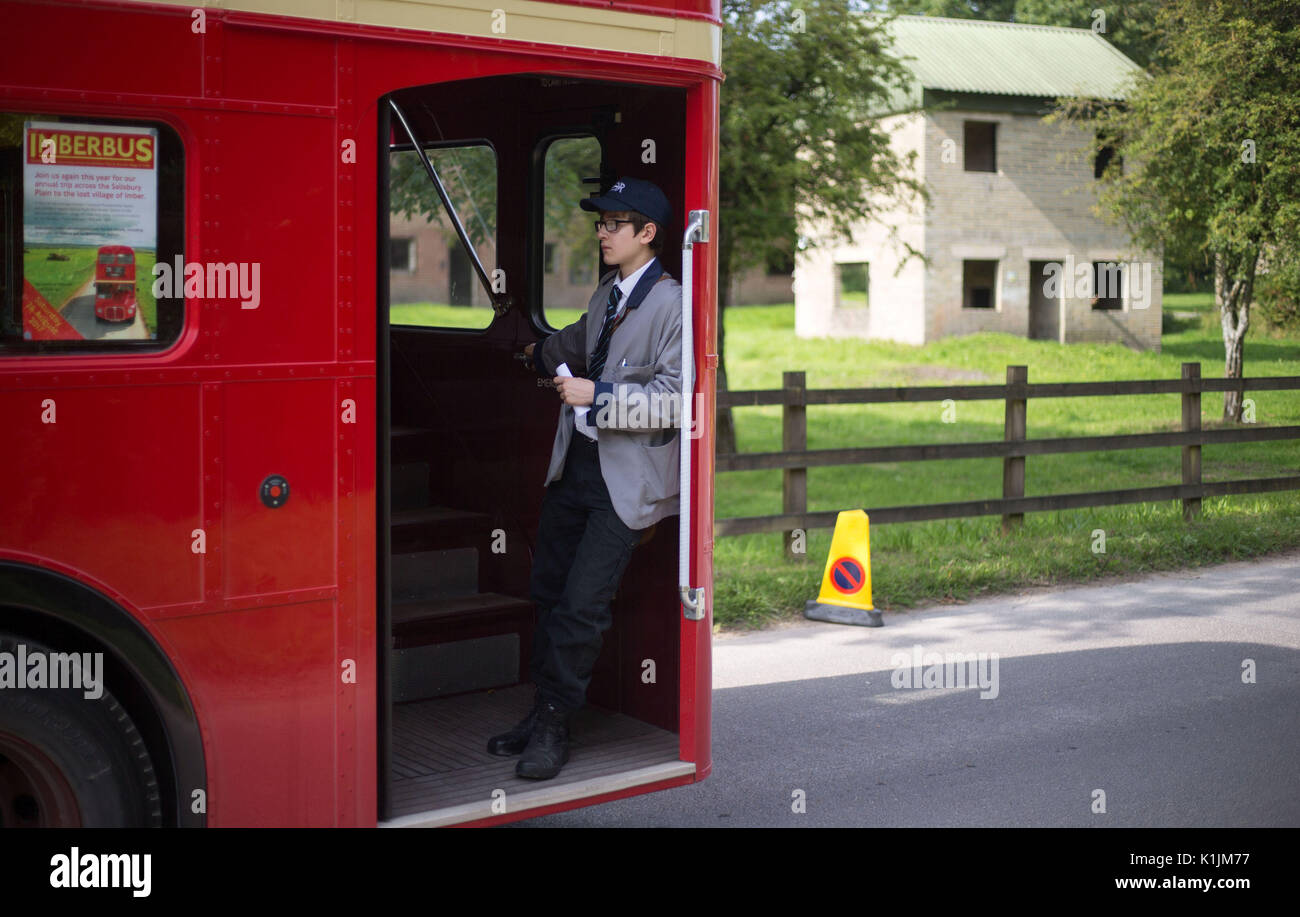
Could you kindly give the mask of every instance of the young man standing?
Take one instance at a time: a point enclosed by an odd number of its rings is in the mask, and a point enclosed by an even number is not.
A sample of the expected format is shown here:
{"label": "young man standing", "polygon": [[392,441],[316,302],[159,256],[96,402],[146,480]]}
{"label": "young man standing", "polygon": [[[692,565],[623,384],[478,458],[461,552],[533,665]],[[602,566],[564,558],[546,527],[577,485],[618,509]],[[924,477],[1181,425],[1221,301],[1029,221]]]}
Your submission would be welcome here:
{"label": "young man standing", "polygon": [[556,777],[568,757],[569,719],[583,704],[604,631],[612,625],[610,604],[634,549],[661,518],[678,513],[681,376],[681,286],[665,272],[657,256],[672,210],[664,193],[651,182],[624,177],[601,196],[580,201],[581,208],[599,213],[596,229],[604,262],[615,269],[603,275],[585,314],[577,322],[525,349],[540,375],[551,376],[562,404],[540,519],[530,590],[538,614],[530,673],[537,690],[532,712],[509,732],[490,738],[488,752],[498,755],[522,754],[515,774],[532,780]]}

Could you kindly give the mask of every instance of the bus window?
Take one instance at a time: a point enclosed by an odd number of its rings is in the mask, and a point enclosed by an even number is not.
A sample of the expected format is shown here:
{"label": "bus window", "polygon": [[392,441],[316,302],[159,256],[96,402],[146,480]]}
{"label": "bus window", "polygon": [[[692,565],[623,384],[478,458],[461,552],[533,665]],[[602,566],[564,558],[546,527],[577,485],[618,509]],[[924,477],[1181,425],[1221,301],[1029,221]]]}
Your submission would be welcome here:
{"label": "bus window", "polygon": [[169,265],[182,256],[184,177],[182,147],[175,133],[164,125],[120,122],[97,118],[0,112],[0,303],[0,352],[17,354],[160,349],[178,338],[184,319],[184,299],[180,288],[155,297],[153,267],[158,262]]}
{"label": "bus window", "polygon": [[[395,325],[474,329],[486,329],[494,317],[494,310],[475,273],[471,257],[465,249],[414,149],[390,152],[390,322]],[[491,275],[497,263],[497,163],[494,151],[485,144],[427,147],[425,151],[441,179],[486,271]]]}
{"label": "bus window", "polygon": [[592,215],[576,205],[597,186],[584,180],[600,176],[601,146],[594,136],[557,138],[548,145],[545,156],[544,223],[543,241],[542,318],[551,328],[562,328],[577,320],[584,311],[599,272],[603,270],[598,244],[592,226]]}

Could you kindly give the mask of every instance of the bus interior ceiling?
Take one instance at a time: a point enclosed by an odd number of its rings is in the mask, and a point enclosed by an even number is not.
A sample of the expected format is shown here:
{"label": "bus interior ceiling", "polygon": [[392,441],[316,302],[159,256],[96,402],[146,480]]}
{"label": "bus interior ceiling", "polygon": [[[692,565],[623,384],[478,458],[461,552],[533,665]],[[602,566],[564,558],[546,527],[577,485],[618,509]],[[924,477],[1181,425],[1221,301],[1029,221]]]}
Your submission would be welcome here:
{"label": "bus interior ceiling", "polygon": [[[486,738],[511,726],[528,711],[533,694],[528,673],[535,610],[528,598],[532,555],[559,409],[553,390],[513,356],[548,331],[542,308],[584,309],[603,271],[590,218],[577,257],[591,259],[590,275],[561,302],[543,301],[543,193],[570,208],[598,189],[594,183],[554,189],[544,178],[547,144],[556,137],[595,136],[602,152],[601,187],[624,173],[649,178],[662,186],[675,208],[661,257],[668,273],[680,278],[685,125],[684,90],[531,76],[506,76],[466,80],[400,91],[392,95],[421,145],[488,142],[496,156],[496,246],[476,245],[487,274],[500,268],[512,307],[494,318],[483,289],[474,290],[478,330],[390,324],[391,631],[389,660],[392,709],[388,815],[397,816],[487,800],[495,787],[526,791],[537,785],[514,777],[515,759],[487,755]],[[680,605],[676,593],[677,519],[670,516],[635,553],[613,603],[614,619],[590,683],[587,708],[575,719],[571,762],[551,784],[570,784],[678,759]],[[444,254],[462,248],[449,221],[443,218]],[[463,176],[440,173],[454,206]],[[411,149],[402,125],[392,118],[395,149]],[[650,139],[656,163],[642,162]]]}

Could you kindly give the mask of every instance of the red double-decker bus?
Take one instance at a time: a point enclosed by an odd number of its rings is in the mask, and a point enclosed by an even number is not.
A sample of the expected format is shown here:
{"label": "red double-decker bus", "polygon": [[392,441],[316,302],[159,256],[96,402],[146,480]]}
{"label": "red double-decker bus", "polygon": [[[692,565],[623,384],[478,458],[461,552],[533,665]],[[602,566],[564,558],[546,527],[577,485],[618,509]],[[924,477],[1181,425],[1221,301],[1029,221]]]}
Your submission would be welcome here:
{"label": "red double-decker bus", "polygon": [[[173,0],[60,3],[0,1],[6,41],[0,67],[0,412],[7,435],[0,502],[0,825],[419,826],[499,823],[695,782],[709,774],[713,412],[716,335],[716,257],[707,235],[716,204],[720,24],[718,0],[438,2],[306,4],[293,0],[234,0],[206,10]],[[513,759],[487,755],[486,738],[518,721],[533,699],[527,676],[534,612],[527,598],[532,552],[557,416],[556,397],[515,359],[527,344],[575,320],[604,269],[582,198],[606,190],[619,174],[648,178],[666,191],[675,213],[660,259],[683,284],[685,379],[695,381],[682,443],[683,510],[634,551],[563,773],[544,783],[516,779]],[[102,252],[132,251],[140,317],[99,333],[83,313]]]}
{"label": "red double-decker bus", "polygon": [[95,313],[98,318],[115,322],[128,321],[135,318],[137,308],[135,258],[132,248],[120,245],[107,245],[99,248],[96,260],[95,283]]}

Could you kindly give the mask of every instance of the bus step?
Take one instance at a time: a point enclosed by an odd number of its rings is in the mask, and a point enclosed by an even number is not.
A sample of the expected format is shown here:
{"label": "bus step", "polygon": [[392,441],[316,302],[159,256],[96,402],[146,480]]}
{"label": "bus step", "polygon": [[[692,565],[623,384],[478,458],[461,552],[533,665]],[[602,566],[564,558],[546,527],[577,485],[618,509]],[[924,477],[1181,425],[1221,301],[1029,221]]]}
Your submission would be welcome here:
{"label": "bus step", "polygon": [[400,603],[435,600],[470,595],[479,592],[478,551],[473,547],[394,554],[391,560],[392,601]]}
{"label": "bus step", "polygon": [[392,612],[392,697],[398,703],[515,684],[528,663],[523,653],[533,618],[533,605],[528,601],[492,592],[427,601],[394,602]]}
{"label": "bus step", "polygon": [[484,513],[440,507],[423,507],[419,508],[394,510],[391,515],[391,549],[394,553],[465,547],[490,550],[491,532],[491,517]]}
{"label": "bus step", "polygon": [[402,602],[394,601],[392,608],[392,628],[393,648],[399,649],[432,643],[444,643],[509,632],[521,632],[532,629],[533,605],[529,600],[493,593],[476,593],[433,600]]}
{"label": "bus step", "polygon": [[395,703],[423,700],[468,692],[508,686],[519,682],[521,637],[513,632],[454,642],[423,645],[394,651],[392,655],[391,696]]}
{"label": "bus step", "polygon": [[390,430],[390,463],[395,464],[418,461],[426,461],[437,452],[437,445],[435,431],[425,428],[402,425],[391,425]]}
{"label": "bus step", "polygon": [[394,511],[427,508],[431,502],[430,479],[430,463],[426,461],[414,461],[391,465],[390,485],[391,489],[391,506]]}

